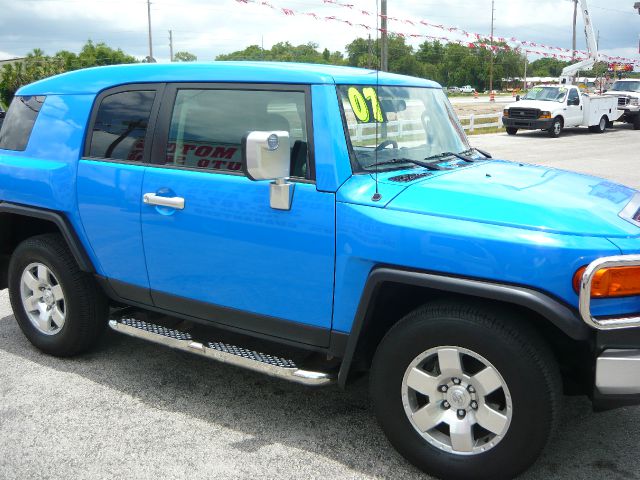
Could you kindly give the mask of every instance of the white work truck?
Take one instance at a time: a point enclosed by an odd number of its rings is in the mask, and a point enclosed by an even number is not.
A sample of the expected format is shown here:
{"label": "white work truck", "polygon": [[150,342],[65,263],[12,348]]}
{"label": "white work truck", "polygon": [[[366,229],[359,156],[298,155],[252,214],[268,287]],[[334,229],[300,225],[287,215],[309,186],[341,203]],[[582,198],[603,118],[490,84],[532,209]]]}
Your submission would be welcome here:
{"label": "white work truck", "polygon": [[507,106],[504,110],[502,121],[509,135],[515,135],[519,129],[534,130],[538,129],[547,131],[550,137],[558,137],[564,128],[577,127],[589,127],[590,131],[601,133],[613,122],[619,119],[623,113],[618,107],[617,97],[582,93],[575,85],[544,85],[535,87],[527,92],[520,100]]}
{"label": "white work truck", "polygon": [[605,92],[605,95],[610,95],[618,98],[618,108],[622,111],[623,115],[620,121],[632,124],[635,130],[640,130],[640,79],[622,79],[615,82],[609,91]]}

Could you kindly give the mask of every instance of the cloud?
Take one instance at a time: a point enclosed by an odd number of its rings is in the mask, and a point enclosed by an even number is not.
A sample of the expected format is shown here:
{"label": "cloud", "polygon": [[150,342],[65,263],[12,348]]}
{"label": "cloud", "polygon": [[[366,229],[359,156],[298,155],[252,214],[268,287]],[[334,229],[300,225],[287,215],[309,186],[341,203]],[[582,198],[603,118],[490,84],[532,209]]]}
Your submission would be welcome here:
{"label": "cloud", "polygon": [[[317,21],[307,16],[289,16],[259,5],[243,4],[233,0],[154,0],[151,6],[154,42],[154,57],[166,62],[169,56],[168,30],[173,29],[174,51],[186,50],[195,53],[200,60],[213,60],[216,55],[242,49],[249,45],[263,43],[267,49],[279,41],[289,41],[294,44],[313,42],[332,50],[341,50],[356,37],[369,34],[366,29],[326,20]],[[101,41],[141,58],[148,54],[147,37],[147,7],[143,0],[0,0],[0,31],[1,59],[24,55],[34,48],[41,48],[51,54],[63,49],[78,51],[87,39]],[[496,0],[495,31],[498,36],[513,37],[566,48],[571,48],[572,2],[565,0]],[[402,0],[390,2],[389,16],[427,20],[463,28],[472,32],[489,33],[491,17],[491,0]],[[606,3],[593,0],[591,10],[593,23],[601,35],[601,49],[606,53],[638,57],[637,46],[640,17],[621,0]],[[349,0],[355,5],[353,9],[343,8],[316,0],[269,0],[275,5],[325,16],[335,15],[353,22],[375,25],[375,16],[363,16],[359,10],[376,11],[372,0]],[[429,33],[433,31],[391,21],[388,29],[405,33]],[[581,20],[579,20],[579,48],[584,48],[585,44]],[[415,39],[410,42],[416,45],[422,41]]]}

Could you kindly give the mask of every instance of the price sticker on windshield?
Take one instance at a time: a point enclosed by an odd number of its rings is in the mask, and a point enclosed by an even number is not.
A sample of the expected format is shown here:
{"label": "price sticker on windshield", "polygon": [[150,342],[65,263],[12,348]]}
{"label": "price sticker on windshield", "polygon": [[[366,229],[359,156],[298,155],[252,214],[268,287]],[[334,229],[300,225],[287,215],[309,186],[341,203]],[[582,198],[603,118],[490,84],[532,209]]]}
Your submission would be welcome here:
{"label": "price sticker on windshield", "polygon": [[351,108],[355,116],[358,123],[372,123],[376,122],[381,123],[385,121],[383,112],[377,94],[376,89],[372,87],[362,87],[361,89],[352,86],[348,88],[347,94]]}

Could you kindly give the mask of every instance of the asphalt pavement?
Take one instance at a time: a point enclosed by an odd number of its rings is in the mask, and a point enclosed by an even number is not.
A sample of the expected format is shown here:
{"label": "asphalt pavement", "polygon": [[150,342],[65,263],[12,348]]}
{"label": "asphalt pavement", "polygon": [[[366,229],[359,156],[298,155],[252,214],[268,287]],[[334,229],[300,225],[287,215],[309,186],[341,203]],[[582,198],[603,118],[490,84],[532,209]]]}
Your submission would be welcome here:
{"label": "asphalt pavement", "polygon": [[[373,418],[365,377],[344,393],[337,388],[309,389],[107,331],[94,352],[70,359],[57,359],[38,352],[23,337],[9,308],[6,291],[0,292],[0,479],[170,479],[174,478],[275,479],[423,479],[427,478],[401,458],[387,442]],[[559,432],[537,464],[522,479],[640,479],[640,406],[593,414],[588,399],[567,397]],[[511,137],[504,134],[472,137],[472,143],[500,157],[593,173],[640,188],[640,133],[624,127],[599,135],[578,131],[570,132],[556,140],[534,132]]]}

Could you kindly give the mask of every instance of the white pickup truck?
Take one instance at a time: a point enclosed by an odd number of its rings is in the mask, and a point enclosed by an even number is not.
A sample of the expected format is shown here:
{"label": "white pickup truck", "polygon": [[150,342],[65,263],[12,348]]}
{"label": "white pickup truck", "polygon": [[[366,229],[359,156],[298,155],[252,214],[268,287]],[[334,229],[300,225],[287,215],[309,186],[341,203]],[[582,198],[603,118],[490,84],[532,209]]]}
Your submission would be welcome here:
{"label": "white pickup truck", "polygon": [[618,107],[623,113],[621,121],[632,124],[635,130],[640,130],[640,79],[622,79],[615,82],[609,91],[605,92],[605,95],[609,95],[617,97],[618,101]]}
{"label": "white pickup truck", "polygon": [[510,104],[504,109],[502,121],[509,135],[515,135],[519,129],[535,130],[539,129],[547,131],[550,137],[559,137],[564,128],[585,126],[589,127],[590,131],[601,133],[613,122],[619,119],[623,113],[618,107],[618,101],[616,97],[599,95],[589,95],[580,91],[577,87],[569,85],[546,85],[532,88],[518,102]]}

